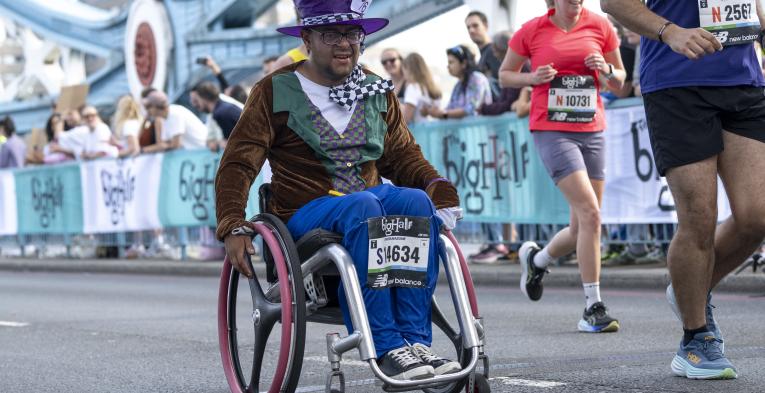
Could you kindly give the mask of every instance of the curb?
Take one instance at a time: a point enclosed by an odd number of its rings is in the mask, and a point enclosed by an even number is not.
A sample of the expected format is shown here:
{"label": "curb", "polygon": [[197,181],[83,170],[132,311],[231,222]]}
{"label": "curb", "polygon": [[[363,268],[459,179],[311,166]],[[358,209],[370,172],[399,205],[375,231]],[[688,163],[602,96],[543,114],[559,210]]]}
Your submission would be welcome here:
{"label": "curb", "polygon": [[[0,271],[31,272],[57,272],[111,274],[131,274],[216,277],[220,275],[221,263],[217,261],[134,260],[109,260],[39,259],[0,259]],[[669,276],[666,267],[660,264],[639,266],[611,267],[601,269],[601,282],[604,288],[621,289],[665,289],[669,282]],[[500,287],[517,287],[520,279],[520,266],[515,264],[479,265],[471,264],[470,269],[475,286]],[[715,290],[729,292],[765,293],[765,274],[752,272],[748,270],[738,275],[729,275]],[[581,280],[578,269],[574,266],[551,267],[551,273],[546,276],[544,283],[546,287],[581,287]],[[265,275],[265,264],[255,263],[255,272],[260,276]],[[446,283],[446,278],[442,273],[439,283]]]}

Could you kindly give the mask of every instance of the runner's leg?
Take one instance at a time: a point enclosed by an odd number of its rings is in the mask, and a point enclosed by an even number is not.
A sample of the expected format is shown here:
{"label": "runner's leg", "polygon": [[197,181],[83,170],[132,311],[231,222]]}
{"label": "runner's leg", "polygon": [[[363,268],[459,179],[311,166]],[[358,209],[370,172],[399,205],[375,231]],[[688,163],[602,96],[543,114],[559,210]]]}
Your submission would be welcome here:
{"label": "runner's leg", "polygon": [[710,289],[715,287],[724,277],[746,260],[762,242],[765,235],[765,199],[762,195],[765,190],[765,152],[765,143],[728,132],[723,132],[725,149],[718,157],[719,173],[725,187],[733,215],[718,226],[715,237],[715,260]]}
{"label": "runner's leg", "polygon": [[668,252],[668,266],[678,306],[682,316],[684,328],[690,330],[699,328],[706,325],[705,306],[713,267],[715,226],[717,218],[717,156],[697,162],[669,169],[666,174],[667,181],[675,201],[678,220],[678,226]]}

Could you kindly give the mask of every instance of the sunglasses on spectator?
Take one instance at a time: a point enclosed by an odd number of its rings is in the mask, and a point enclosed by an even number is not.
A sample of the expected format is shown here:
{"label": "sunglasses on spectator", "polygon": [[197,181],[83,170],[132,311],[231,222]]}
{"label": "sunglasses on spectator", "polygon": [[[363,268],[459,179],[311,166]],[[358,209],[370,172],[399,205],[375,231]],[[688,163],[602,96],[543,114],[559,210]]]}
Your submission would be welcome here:
{"label": "sunglasses on spectator", "polygon": [[93,113],[86,113],[88,114],[83,114],[83,117],[86,118],[93,118],[97,117],[97,114]]}
{"label": "sunglasses on spectator", "polygon": [[320,34],[322,42],[327,45],[339,45],[344,37],[348,43],[352,45],[360,44],[365,38],[365,33],[361,29],[349,31],[345,33],[343,33],[336,31],[321,31],[312,29],[310,30]]}
{"label": "sunglasses on spectator", "polygon": [[385,66],[389,63],[394,63],[399,60],[401,59],[397,57],[394,58],[384,59],[381,60],[381,63],[384,67]]}

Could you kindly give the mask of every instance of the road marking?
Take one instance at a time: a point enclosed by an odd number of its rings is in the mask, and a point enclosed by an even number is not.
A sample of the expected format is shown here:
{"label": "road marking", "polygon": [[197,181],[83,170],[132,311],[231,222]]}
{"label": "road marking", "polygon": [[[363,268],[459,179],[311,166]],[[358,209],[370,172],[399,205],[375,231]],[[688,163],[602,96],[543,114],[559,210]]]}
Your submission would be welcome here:
{"label": "road marking", "polygon": [[29,325],[29,323],[22,322],[4,321],[0,321],[0,327],[24,327]]}
{"label": "road marking", "polygon": [[496,377],[494,378],[490,378],[490,380],[501,381],[504,385],[521,386],[533,387],[544,388],[551,388],[565,386],[565,383],[551,381],[533,380],[524,379],[507,377]]}

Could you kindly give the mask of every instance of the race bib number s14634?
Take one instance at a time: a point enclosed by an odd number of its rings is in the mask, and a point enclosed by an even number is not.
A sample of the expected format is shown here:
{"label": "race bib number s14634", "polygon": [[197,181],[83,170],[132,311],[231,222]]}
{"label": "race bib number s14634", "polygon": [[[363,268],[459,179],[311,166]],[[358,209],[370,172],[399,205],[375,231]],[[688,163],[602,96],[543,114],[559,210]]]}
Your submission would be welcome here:
{"label": "race bib number s14634", "polygon": [[755,0],[698,0],[700,27],[714,34],[723,46],[742,44],[749,44],[757,39],[760,29],[759,21],[757,14]]}
{"label": "race bib number s14634", "polygon": [[373,289],[382,289],[388,287],[406,287],[423,288],[427,286],[427,273],[430,242],[430,219],[425,217],[401,216],[374,217],[367,221],[369,238],[368,275],[368,286]]}

